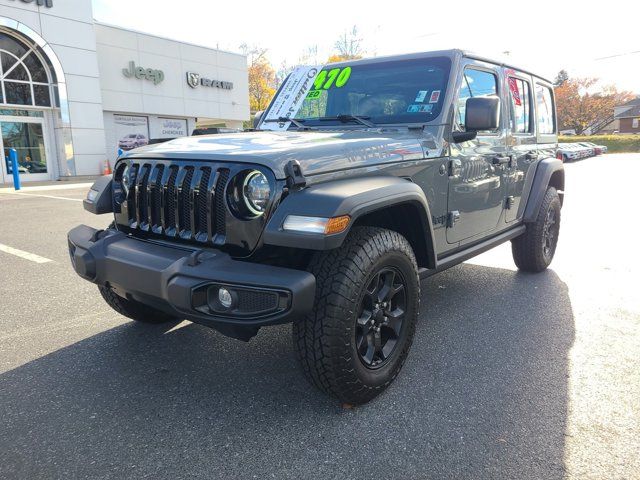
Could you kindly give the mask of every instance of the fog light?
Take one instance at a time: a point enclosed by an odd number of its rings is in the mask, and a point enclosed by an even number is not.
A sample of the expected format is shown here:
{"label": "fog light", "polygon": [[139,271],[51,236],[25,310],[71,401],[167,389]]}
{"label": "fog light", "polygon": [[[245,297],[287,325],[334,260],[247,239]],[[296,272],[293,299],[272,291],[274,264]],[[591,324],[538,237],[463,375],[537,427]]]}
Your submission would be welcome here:
{"label": "fog light", "polygon": [[218,299],[221,305],[225,308],[229,308],[231,307],[233,302],[233,298],[231,292],[227,289],[223,287],[221,287],[218,291]]}

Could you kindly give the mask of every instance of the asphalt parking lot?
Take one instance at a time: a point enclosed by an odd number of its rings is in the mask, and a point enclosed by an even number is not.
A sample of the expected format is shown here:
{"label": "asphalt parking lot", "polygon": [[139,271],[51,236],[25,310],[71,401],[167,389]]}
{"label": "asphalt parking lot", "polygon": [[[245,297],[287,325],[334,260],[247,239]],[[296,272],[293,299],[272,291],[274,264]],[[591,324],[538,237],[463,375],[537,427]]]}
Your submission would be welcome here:
{"label": "asphalt parking lot", "polygon": [[290,341],[290,325],[263,330],[249,344],[233,340],[206,328],[185,322],[166,326],[139,325],[116,314],[103,301],[94,286],[78,278],[69,265],[65,233],[79,222],[102,228],[111,220],[86,214],[80,201],[87,187],[0,194],[0,244],[39,256],[28,258],[0,250],[0,478],[358,478],[399,478],[640,479],[640,313],[637,202],[640,154],[616,154],[567,164],[567,190],[559,245],[552,269],[537,275],[516,272],[508,244],[423,282],[422,312],[413,348],[401,375],[387,392],[366,406],[348,410],[309,386],[297,368]]}

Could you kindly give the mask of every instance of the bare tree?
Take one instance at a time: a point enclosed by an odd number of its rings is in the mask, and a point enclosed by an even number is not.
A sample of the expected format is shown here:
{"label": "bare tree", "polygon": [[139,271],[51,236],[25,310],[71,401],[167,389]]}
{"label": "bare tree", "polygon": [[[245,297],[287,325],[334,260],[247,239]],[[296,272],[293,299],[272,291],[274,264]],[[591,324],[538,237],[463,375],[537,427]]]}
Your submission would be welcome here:
{"label": "bare tree", "polygon": [[345,31],[333,45],[337,52],[336,56],[344,60],[356,59],[362,57],[364,53],[364,49],[362,45],[363,41],[359,36],[357,26],[354,25],[350,32]]}

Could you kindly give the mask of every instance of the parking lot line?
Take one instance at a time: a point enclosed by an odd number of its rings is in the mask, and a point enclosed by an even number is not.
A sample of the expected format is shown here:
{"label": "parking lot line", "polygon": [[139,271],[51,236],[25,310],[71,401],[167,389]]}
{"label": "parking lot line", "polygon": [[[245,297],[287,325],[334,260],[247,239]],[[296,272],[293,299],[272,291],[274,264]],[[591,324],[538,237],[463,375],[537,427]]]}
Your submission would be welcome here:
{"label": "parking lot line", "polygon": [[[23,185],[21,190],[24,192],[39,191],[68,190],[66,189],[87,189],[93,185],[93,183],[62,183],[64,184],[49,185],[25,186]],[[14,193],[14,187],[0,187],[0,193]]]}
{"label": "parking lot line", "polygon": [[29,260],[36,263],[45,263],[52,262],[53,260],[28,252],[24,251],[2,244],[0,244],[0,251],[14,255],[24,259]]}
{"label": "parking lot line", "polygon": [[82,202],[83,199],[80,199],[65,197],[50,195],[37,194],[29,193],[18,192],[12,191],[14,192],[0,192],[0,194],[16,195],[25,196],[37,197],[57,199],[78,202]]}

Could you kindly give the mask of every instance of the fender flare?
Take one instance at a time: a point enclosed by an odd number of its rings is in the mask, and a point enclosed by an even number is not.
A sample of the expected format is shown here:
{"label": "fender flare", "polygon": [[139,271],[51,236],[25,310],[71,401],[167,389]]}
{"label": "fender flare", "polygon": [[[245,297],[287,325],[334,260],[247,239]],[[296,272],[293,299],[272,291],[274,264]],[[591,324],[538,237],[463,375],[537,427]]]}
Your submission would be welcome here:
{"label": "fender flare", "polygon": [[113,196],[112,189],[113,181],[111,176],[103,176],[98,178],[90,188],[90,192],[93,191],[92,197],[88,197],[83,200],[83,206],[85,210],[97,215],[113,212]]}
{"label": "fender flare", "polygon": [[525,223],[534,222],[538,216],[539,210],[553,175],[557,172],[561,172],[559,181],[555,186],[561,193],[561,200],[565,182],[564,167],[562,161],[556,158],[547,158],[540,161],[537,167],[525,210],[523,219]]}
{"label": "fender flare", "polygon": [[[268,222],[263,235],[263,244],[317,250],[329,250],[340,246],[357,220],[364,215],[392,206],[410,204],[417,208],[422,229],[425,245],[430,256],[433,255],[434,240],[433,229],[429,207],[423,190],[416,184],[405,178],[385,176],[369,177],[331,181],[310,186],[301,190],[292,192],[281,202]],[[296,215],[329,218],[348,214],[352,218],[346,231],[331,235],[284,231],[282,226],[288,215]]]}

